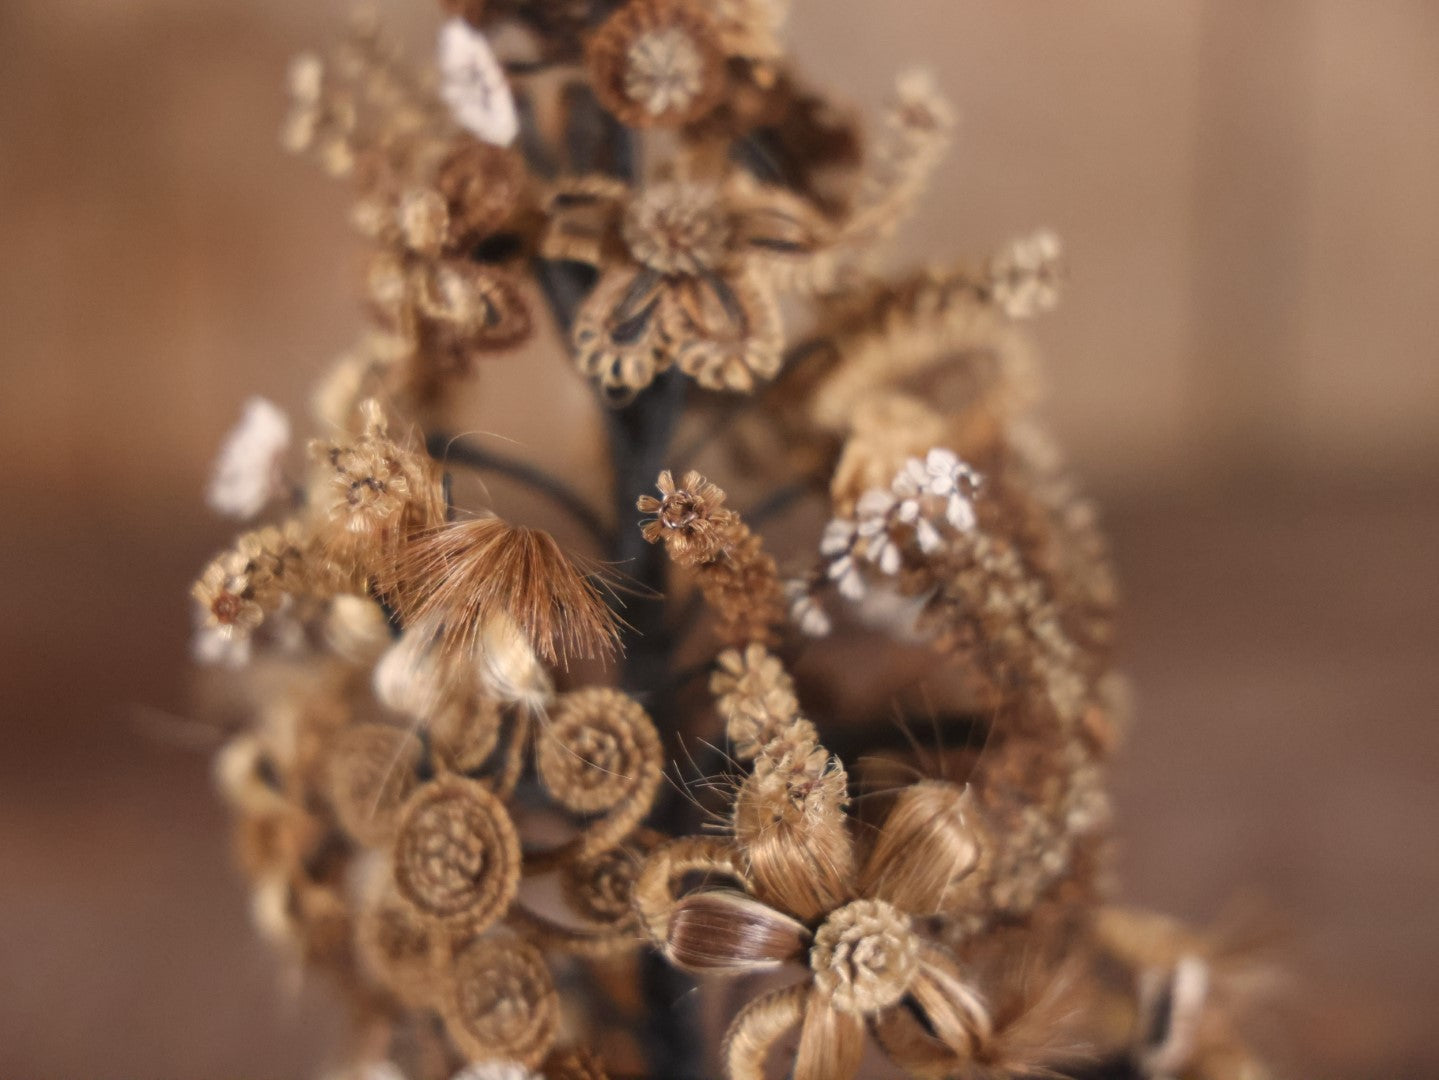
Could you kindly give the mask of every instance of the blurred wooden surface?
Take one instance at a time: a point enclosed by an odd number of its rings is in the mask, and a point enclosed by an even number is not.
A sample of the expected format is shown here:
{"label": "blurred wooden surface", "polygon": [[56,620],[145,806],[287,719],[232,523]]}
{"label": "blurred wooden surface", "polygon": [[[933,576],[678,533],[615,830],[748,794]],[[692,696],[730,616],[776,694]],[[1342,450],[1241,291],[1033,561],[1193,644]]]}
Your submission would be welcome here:
{"label": "blurred wooden surface", "polygon": [[[1047,224],[1065,237],[1074,272],[1065,305],[1039,327],[1053,384],[1053,415],[1065,442],[1092,478],[1133,484],[1259,469],[1374,477],[1415,470],[1439,457],[1439,257],[1439,6],[1415,0],[1359,5],[1345,0],[1018,2],[906,0],[901,8],[849,0],[796,0],[791,35],[800,62],[820,81],[874,110],[901,68],[928,65],[962,113],[956,146],[900,247],[907,262],[982,257],[1008,237]],[[154,482],[187,483],[244,394],[258,388],[293,401],[319,362],[347,344],[359,267],[338,186],[276,148],[286,58],[333,35],[347,5],[163,0],[11,0],[0,8],[7,63],[0,67],[0,228],[8,403],[24,402],[0,429],[0,453],[23,459],[27,473],[79,478],[109,465]],[[379,4],[420,54],[436,20],[430,3]]]}
{"label": "blurred wooden surface", "polygon": [[[927,63],[963,111],[960,139],[904,249],[915,261],[976,255],[1035,224],[1053,225],[1069,242],[1074,280],[1063,309],[1039,328],[1054,386],[1050,412],[1087,477],[1104,490],[1130,600],[1130,666],[1140,687],[1140,725],[1117,774],[1129,896],[1202,922],[1236,892],[1254,888],[1292,917],[1296,936],[1296,1077],[1435,1076],[1439,867],[1429,836],[1439,808],[1432,538],[1439,529],[1439,378],[1433,298],[1439,291],[1439,8],[1416,0],[1361,5],[1335,0],[1050,3],[906,0],[903,8],[838,0],[796,0],[793,40],[811,72],[873,106],[899,66]],[[281,996],[273,960],[250,933],[202,755],[177,743],[168,716],[185,713],[187,580],[224,536],[197,497],[214,443],[251,391],[295,405],[322,361],[345,346],[357,321],[358,252],[345,226],[342,190],[276,149],[285,58],[333,32],[344,6],[161,0],[11,0],[0,7],[0,327],[4,327],[0,561],[7,571],[0,658],[0,1076],[7,1080],[312,1076],[331,1030],[321,995]],[[416,43],[430,32],[430,5],[383,5]]]}

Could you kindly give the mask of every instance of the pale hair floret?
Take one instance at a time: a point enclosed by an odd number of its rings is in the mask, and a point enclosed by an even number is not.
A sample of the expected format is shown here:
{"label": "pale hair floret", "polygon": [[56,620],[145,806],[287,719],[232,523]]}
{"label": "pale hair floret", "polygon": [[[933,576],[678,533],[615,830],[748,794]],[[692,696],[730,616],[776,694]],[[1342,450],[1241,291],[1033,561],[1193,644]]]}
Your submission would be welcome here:
{"label": "pale hair floret", "polygon": [[247,401],[240,420],[226,438],[217,457],[207,492],[207,502],[217,512],[244,520],[252,518],[283,490],[280,467],[282,457],[291,444],[291,425],[288,417],[277,405],[265,398],[256,395]]}
{"label": "pale hair floret", "polygon": [[856,503],[854,517],[833,519],[826,527],[820,542],[820,554],[827,560],[826,575],[835,582],[840,594],[850,600],[860,600],[867,591],[866,567],[871,567],[881,575],[893,578],[905,567],[906,553],[916,549],[919,557],[932,556],[944,550],[949,535],[971,531],[976,521],[972,498],[979,485],[979,476],[952,451],[935,447],[923,458],[909,458],[887,488],[873,488],[863,493]]}
{"label": "pale hair floret", "polygon": [[485,142],[505,146],[513,142],[519,132],[519,122],[514,100],[508,81],[485,35],[461,18],[453,18],[444,23],[439,35],[437,59],[441,82],[440,93],[456,122],[462,127]]}

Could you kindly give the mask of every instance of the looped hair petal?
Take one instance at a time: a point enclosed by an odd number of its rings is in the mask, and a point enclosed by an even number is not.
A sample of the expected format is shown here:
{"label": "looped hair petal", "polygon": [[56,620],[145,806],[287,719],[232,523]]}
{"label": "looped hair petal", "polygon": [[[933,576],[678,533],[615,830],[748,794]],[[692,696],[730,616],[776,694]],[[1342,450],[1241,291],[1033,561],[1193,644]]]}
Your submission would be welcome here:
{"label": "looped hair petal", "polygon": [[609,810],[630,799],[647,807],[662,772],[661,746],[657,730],[644,708],[623,693],[609,688],[593,687],[560,695],[537,742],[536,763],[541,780],[557,801],[575,813],[595,813]]}
{"label": "looped hair petal", "polygon": [[637,924],[637,915],[634,908],[634,893],[643,864],[639,853],[618,847],[591,858],[570,860],[561,868],[560,883],[562,895],[568,907],[576,916],[595,926],[608,927]]}
{"label": "looped hair petal", "polygon": [[660,316],[670,302],[659,276],[646,268],[614,268],[605,273],[577,312],[572,333],[576,367],[581,373],[596,380],[603,389],[614,392],[639,392],[672,364]]}
{"label": "looped hair petal", "polygon": [[742,271],[725,275],[711,273],[680,280],[673,288],[675,302],[666,309],[665,335],[677,344],[673,351],[676,366],[707,390],[747,393],[778,375],[782,362],[783,328],[776,294],[751,271]]}
{"label": "looped hair petal", "polygon": [[470,774],[480,769],[490,760],[498,743],[504,718],[500,705],[494,700],[472,694],[452,701],[438,709],[429,725],[431,740],[438,754],[452,772]]}
{"label": "looped hair petal", "polygon": [[422,281],[418,296],[421,311],[428,319],[423,328],[426,343],[442,371],[465,374],[476,356],[513,349],[530,337],[533,327],[533,318],[518,281],[510,272],[498,267],[450,259],[438,265]]}
{"label": "looped hair petal", "polygon": [[860,1015],[835,1008],[827,995],[816,986],[806,1000],[798,1047],[791,1075],[792,1080],[851,1080],[857,1071],[863,1055],[866,1029]]}
{"label": "looped hair petal", "polygon": [[356,941],[359,960],[373,978],[409,1007],[424,1007],[432,1003],[438,992],[440,977],[435,964],[435,933],[433,924],[419,914],[389,888],[382,888],[361,910],[356,925]]}
{"label": "looped hair petal", "polygon": [[532,1069],[545,1057],[554,1041],[558,1024],[558,997],[542,955],[535,947],[511,936],[476,938],[454,956],[450,966],[450,980],[440,1007],[448,1033],[458,1049],[473,1061],[512,1060]]}
{"label": "looped hair petal", "polygon": [[844,902],[851,894],[855,869],[853,847],[844,810],[848,802],[846,773],[836,758],[820,745],[805,740],[773,754],[766,750],[756,760],[754,770],[742,783],[733,808],[733,835],[747,859],[749,875],[758,896],[804,919],[815,918]]}
{"label": "looped hair petal", "polygon": [[455,146],[438,165],[434,181],[435,188],[445,201],[448,213],[448,241],[453,247],[460,248],[476,243],[499,228],[516,208],[523,193],[527,177],[523,161],[514,151],[468,137],[457,140]]}
{"label": "looped hair petal", "polygon": [[772,1049],[782,1036],[800,1023],[804,1016],[807,1000],[814,992],[807,984],[798,984],[763,995],[749,1002],[734,1018],[726,1035],[724,1053],[729,1080],[766,1080],[765,1065]]}
{"label": "looped hair petal", "polygon": [[541,240],[541,253],[545,258],[579,262],[598,267],[621,246],[619,231],[622,207],[630,189],[622,182],[600,174],[562,180],[551,190],[545,204],[548,224]]}
{"label": "looped hair petal", "polygon": [[686,896],[676,904],[669,924],[665,955],[679,967],[700,973],[742,974],[771,969],[800,956],[811,936],[804,924],[738,891],[721,889],[700,891]]}
{"label": "looped hair petal", "polygon": [[646,931],[655,943],[662,947],[668,942],[671,920],[678,901],[674,889],[688,873],[711,873],[723,876],[747,886],[744,876],[741,852],[730,841],[717,837],[692,836],[677,839],[659,847],[647,858],[634,890],[634,901]]}
{"label": "looped hair petal", "polygon": [[519,839],[505,807],[481,782],[449,776],[435,781],[418,790],[404,807],[394,845],[394,879],[400,894],[421,914],[455,928],[477,933],[501,918],[516,895],[522,866]]}
{"label": "looped hair petal", "polygon": [[327,764],[327,785],[331,803],[341,827],[354,838],[369,847],[382,847],[393,838],[400,808],[418,783],[416,768],[421,748],[417,739],[408,731],[380,724],[360,724],[342,731],[333,742]]}
{"label": "looped hair petal", "polygon": [[950,889],[972,871],[981,857],[977,831],[965,817],[969,804],[966,788],[939,781],[921,781],[901,791],[887,816],[860,877],[860,894],[888,901],[915,915],[940,913]]}

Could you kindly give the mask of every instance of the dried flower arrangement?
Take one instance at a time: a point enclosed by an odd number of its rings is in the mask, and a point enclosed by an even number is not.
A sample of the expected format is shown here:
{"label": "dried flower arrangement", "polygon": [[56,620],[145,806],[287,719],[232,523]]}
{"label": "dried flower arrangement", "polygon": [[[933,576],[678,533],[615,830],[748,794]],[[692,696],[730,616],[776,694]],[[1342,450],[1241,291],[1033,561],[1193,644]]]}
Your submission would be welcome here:
{"label": "dried flower arrangement", "polygon": [[[223,451],[209,498],[241,519],[285,507],[214,560],[195,584],[201,658],[232,668],[249,720],[218,757],[260,928],[302,969],[328,972],[352,1012],[354,1039],[338,1076],[379,1080],[653,1077],[1054,1076],[1262,1077],[1235,1024],[1243,958],[1216,940],[1106,901],[1104,763],[1125,729],[1123,686],[1111,669],[1115,590],[1096,520],[1032,422],[1033,378],[1020,321],[1053,306],[1062,271],[1057,241],[1043,232],[981,264],[880,279],[875,256],[919,197],[947,142],[951,112],[925,77],[902,77],[880,138],[865,144],[853,119],[805,85],[780,50],[781,0],[449,0],[433,77],[407,68],[373,24],[361,21],[331,56],[296,62],[285,142],[355,184],[354,222],[374,243],[366,296],[374,324],[321,381],[307,467],[286,469],[291,422],[258,398]],[[612,503],[608,509],[529,463],[492,454],[445,427],[455,391],[557,332],[603,415]],[[569,552],[549,533],[458,502],[452,478],[495,472],[533,488],[592,538],[593,550]]]}

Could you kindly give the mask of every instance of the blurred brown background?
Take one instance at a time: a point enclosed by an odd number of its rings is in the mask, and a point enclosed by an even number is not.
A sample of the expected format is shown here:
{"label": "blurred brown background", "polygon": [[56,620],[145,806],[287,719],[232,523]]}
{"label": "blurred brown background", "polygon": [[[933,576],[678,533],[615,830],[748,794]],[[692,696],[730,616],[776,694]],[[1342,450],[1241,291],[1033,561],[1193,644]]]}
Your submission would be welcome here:
{"label": "blurred brown background", "polygon": [[[1117,770],[1126,895],[1201,922],[1246,890],[1264,896],[1292,925],[1294,1077],[1437,1076],[1439,733],[1435,544],[1439,510],[1439,5],[1415,2],[1040,2],[796,0],[791,39],[812,74],[873,106],[902,65],[927,64],[964,113],[958,146],[907,239],[914,261],[986,252],[1003,238],[1043,223],[1066,238],[1074,276],[1063,309],[1040,326],[1054,388],[1049,410],[1090,487],[1103,498],[1130,600],[1128,665],[1140,688],[1140,725]],[[0,632],[0,1078],[284,1078],[314,1075],[333,1028],[319,993],[282,994],[271,958],[252,938],[201,753],[185,742],[187,581],[228,531],[206,514],[199,496],[214,444],[253,390],[290,405],[357,325],[357,257],[340,188],[277,149],[284,61],[339,28],[341,5],[197,0],[5,0],[0,18],[0,305],[3,617]],[[421,48],[435,22],[431,4],[390,1],[382,8]]]}

